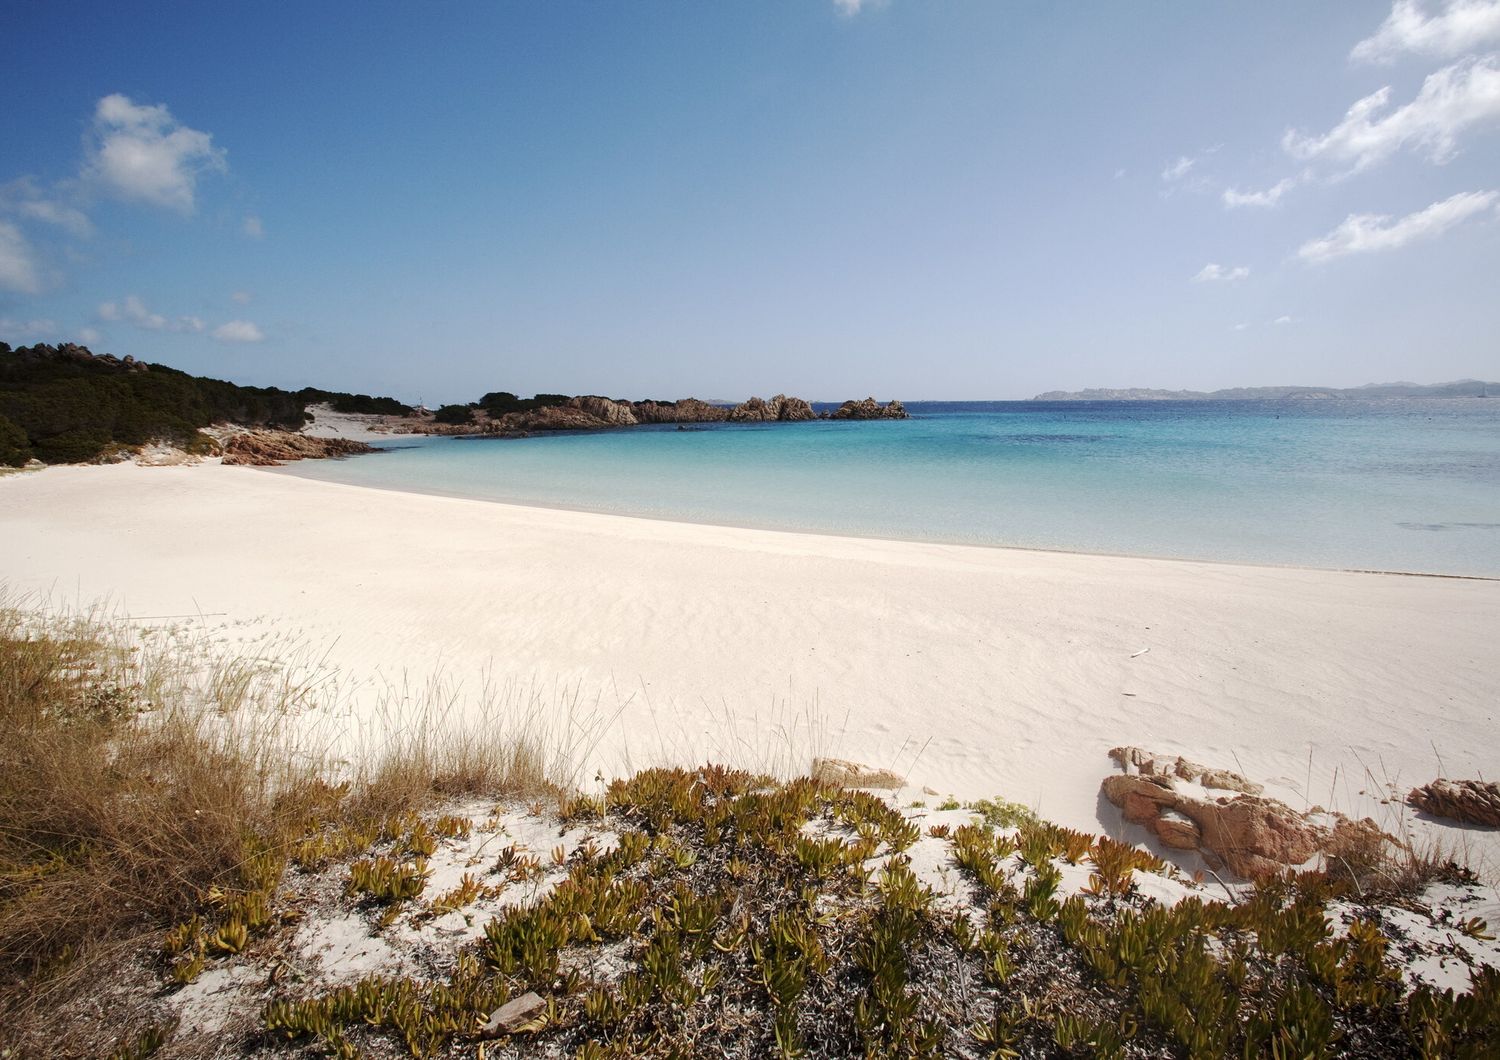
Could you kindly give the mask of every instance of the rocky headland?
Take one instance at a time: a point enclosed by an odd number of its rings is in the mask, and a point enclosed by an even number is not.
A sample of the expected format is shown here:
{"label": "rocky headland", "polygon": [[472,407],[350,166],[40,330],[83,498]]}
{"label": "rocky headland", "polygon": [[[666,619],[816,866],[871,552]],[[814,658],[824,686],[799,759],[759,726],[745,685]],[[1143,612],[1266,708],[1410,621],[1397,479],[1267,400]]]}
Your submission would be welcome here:
{"label": "rocky headland", "polygon": [[288,431],[252,430],[229,434],[222,442],[222,465],[277,466],[294,461],[364,454],[376,451],[374,447],[364,442],[338,437],[322,437]]}
{"label": "rocky headland", "polygon": [[847,401],[832,412],[818,413],[806,399],[779,394],[767,399],[755,396],[737,405],[713,404],[694,398],[671,401],[631,401],[588,395],[565,398],[557,403],[503,413],[479,403],[472,406],[447,406],[440,412],[383,418],[390,432],[466,436],[517,437],[542,432],[569,430],[601,430],[649,424],[671,424],[804,422],[819,419],[869,420],[910,418],[898,399],[882,405],[872,397]]}

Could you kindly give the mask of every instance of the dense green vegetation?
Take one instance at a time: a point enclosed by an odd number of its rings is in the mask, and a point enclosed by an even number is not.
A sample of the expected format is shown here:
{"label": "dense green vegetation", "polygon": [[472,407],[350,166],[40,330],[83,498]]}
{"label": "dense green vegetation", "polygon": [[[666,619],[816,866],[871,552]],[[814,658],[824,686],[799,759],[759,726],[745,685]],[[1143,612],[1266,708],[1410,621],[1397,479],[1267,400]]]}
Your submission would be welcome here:
{"label": "dense green vegetation", "polygon": [[471,423],[474,417],[474,410],[470,405],[456,404],[449,404],[439,407],[434,414],[434,419],[437,423],[453,425],[461,425]]}
{"label": "dense green vegetation", "polygon": [[0,342],[0,464],[19,467],[34,457],[46,463],[86,462],[108,457],[111,453],[160,440],[201,451],[211,444],[199,429],[218,422],[297,429],[310,419],[304,408],[310,403],[326,401],[341,411],[407,413],[411,410],[393,399],[307,389],[295,392],[246,386],[192,375],[166,366],[91,354],[85,347],[68,344],[56,347],[41,344],[15,349]]}
{"label": "dense green vegetation", "polygon": [[564,405],[571,397],[562,394],[540,393],[526,400],[510,392],[492,392],[485,394],[477,403],[491,418],[497,418],[507,413],[533,411],[538,408]]}

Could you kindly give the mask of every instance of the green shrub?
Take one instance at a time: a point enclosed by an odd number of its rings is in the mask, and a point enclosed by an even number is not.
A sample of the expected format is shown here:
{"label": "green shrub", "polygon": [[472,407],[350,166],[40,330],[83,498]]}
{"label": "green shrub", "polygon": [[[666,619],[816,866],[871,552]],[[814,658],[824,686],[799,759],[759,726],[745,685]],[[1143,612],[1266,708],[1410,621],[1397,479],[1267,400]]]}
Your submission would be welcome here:
{"label": "green shrub", "polygon": [[0,415],[0,466],[19,467],[24,466],[33,456],[27,434],[19,425],[4,415]]}
{"label": "green shrub", "polygon": [[464,425],[472,422],[474,418],[474,411],[469,405],[449,404],[439,408],[434,415],[435,422],[452,425]]}

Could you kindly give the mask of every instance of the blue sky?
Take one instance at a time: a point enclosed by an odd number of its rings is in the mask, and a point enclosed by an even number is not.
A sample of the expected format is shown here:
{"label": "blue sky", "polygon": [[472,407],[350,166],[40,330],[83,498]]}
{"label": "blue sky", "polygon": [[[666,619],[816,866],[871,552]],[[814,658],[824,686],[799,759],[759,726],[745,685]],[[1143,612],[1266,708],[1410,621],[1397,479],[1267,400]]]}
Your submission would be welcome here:
{"label": "blue sky", "polygon": [[725,398],[782,391],[810,397],[1022,398],[1044,389],[1131,385],[1189,387],[1500,377],[1500,1],[1067,5],[915,0],[788,0],[779,3],[107,4],[2,1],[6,68],[0,110],[0,339],[74,341],[241,382],[375,391],[428,402],[466,400],[492,389]]}

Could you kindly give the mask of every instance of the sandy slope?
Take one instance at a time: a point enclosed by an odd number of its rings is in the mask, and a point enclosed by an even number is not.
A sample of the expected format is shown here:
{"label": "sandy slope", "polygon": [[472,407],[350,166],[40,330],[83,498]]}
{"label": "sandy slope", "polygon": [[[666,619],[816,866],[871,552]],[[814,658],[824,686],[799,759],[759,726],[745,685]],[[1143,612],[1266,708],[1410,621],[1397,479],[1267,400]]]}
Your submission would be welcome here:
{"label": "sandy slope", "polygon": [[[211,464],[193,468],[69,467],[0,478],[0,582],[67,602],[109,597],[132,616],[195,615],[233,639],[295,629],[342,671],[415,686],[437,667],[472,690],[486,666],[497,679],[575,690],[590,709],[613,719],[586,775],[666,758],[771,761],[786,750],[799,765],[822,750],[909,773],[913,783],[968,797],[1002,793],[1072,826],[1095,829],[1118,821],[1096,796],[1111,745],[1128,742],[1242,770],[1300,809],[1311,765],[1310,801],[1394,822],[1393,811],[1359,796],[1387,777],[1405,789],[1436,776],[1440,754],[1448,776],[1499,777],[1500,583],[1106,557],[867,540],[690,525],[360,489]],[[1496,863],[1496,834],[1468,832],[1476,851]]]}

